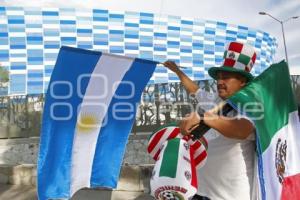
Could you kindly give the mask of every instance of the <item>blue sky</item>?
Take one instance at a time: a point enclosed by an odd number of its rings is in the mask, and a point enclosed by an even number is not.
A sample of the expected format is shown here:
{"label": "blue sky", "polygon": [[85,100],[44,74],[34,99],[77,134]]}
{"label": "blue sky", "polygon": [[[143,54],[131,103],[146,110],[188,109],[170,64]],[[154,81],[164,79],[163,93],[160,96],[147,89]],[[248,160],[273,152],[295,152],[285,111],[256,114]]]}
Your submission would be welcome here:
{"label": "blue sky", "polygon": [[[87,0],[83,1],[75,0],[67,0],[68,3],[64,3],[57,1],[43,0],[45,1],[37,0],[26,1],[16,0],[0,0],[0,5],[21,6],[57,7],[99,8],[117,11],[141,11],[150,12],[158,14],[167,14],[204,19],[216,20],[234,24],[243,25],[261,30],[269,33],[277,38],[278,42],[278,47],[274,62],[279,61],[285,58],[281,27],[280,23],[267,16],[263,16],[258,14],[259,11],[265,11],[277,18],[283,20],[293,16],[300,16],[300,0],[214,0]],[[290,68],[292,73],[300,74],[300,18],[296,19],[290,20],[284,24],[287,47]]]}

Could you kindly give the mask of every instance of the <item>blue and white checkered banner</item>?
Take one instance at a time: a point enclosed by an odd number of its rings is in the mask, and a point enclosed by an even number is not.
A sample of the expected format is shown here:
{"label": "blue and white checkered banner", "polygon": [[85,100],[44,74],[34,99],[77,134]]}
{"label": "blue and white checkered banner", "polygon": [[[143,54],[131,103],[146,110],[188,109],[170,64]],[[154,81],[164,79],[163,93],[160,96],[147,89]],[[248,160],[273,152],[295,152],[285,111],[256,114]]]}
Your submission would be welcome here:
{"label": "blue and white checkered banner", "polygon": [[[210,79],[207,72],[210,67],[222,65],[222,59],[225,46],[232,41],[238,41],[249,44],[255,47],[257,54],[257,60],[252,73],[257,76],[272,63],[277,45],[274,37],[265,32],[247,27],[220,22],[173,16],[161,16],[150,13],[136,12],[118,12],[98,9],[88,10],[69,8],[0,7],[0,64],[10,70],[10,79],[9,94],[39,94],[47,91],[50,78],[59,49],[62,45],[106,52],[162,62],[170,59],[187,68],[183,70],[191,79],[196,80]],[[179,81],[176,75],[164,68],[158,67],[148,84]]]}

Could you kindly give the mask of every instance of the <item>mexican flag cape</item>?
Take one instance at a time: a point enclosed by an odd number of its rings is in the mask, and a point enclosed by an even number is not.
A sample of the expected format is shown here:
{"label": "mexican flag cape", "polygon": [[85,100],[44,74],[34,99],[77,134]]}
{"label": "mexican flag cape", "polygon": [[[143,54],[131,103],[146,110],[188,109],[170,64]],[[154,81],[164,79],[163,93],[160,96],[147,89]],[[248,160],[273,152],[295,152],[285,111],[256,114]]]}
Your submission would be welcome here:
{"label": "mexican flag cape", "polygon": [[252,119],[256,128],[256,137],[258,161],[257,163],[258,177],[259,199],[264,200],[295,200],[300,198],[300,126],[296,102],[291,88],[289,70],[286,62],[283,61],[272,65],[244,88],[229,99],[228,102],[234,107]]}

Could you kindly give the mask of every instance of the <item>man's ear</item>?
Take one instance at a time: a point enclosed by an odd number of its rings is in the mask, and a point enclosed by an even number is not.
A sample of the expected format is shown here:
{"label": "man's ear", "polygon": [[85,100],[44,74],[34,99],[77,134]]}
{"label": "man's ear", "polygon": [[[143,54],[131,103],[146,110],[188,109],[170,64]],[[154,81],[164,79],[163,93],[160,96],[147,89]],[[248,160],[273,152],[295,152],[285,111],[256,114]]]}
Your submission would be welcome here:
{"label": "man's ear", "polygon": [[243,87],[247,84],[247,78],[239,74],[236,74],[236,78],[241,82],[240,86]]}
{"label": "man's ear", "polygon": [[244,77],[240,77],[241,85],[241,87],[244,87],[247,83],[247,79]]}

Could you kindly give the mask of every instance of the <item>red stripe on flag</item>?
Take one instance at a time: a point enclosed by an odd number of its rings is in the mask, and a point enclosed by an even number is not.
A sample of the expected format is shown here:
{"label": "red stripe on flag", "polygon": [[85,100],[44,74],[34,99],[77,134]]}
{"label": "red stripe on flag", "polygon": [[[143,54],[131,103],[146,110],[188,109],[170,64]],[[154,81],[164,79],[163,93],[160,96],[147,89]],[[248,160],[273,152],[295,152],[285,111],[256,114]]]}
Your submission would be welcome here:
{"label": "red stripe on flag", "polygon": [[224,64],[224,66],[233,67],[236,61],[231,59],[225,59],[223,66]]}
{"label": "red stripe on flag", "polygon": [[167,140],[171,139],[176,138],[179,133],[180,133],[180,129],[179,128],[175,128],[168,137]]}
{"label": "red stripe on flag", "polygon": [[283,183],[281,196],[281,200],[299,200],[300,196],[300,173],[292,176],[286,177],[285,176]]}
{"label": "red stripe on flag", "polygon": [[190,154],[191,168],[191,172],[192,176],[191,181],[191,185],[196,188],[198,187],[197,178],[196,166],[195,161],[193,158],[194,153],[194,149],[192,148],[190,148]]}
{"label": "red stripe on flag", "polygon": [[195,164],[196,166],[200,164],[207,156],[207,152],[205,151],[203,151],[199,156],[195,158]]}
{"label": "red stripe on flag", "polygon": [[194,150],[195,152],[196,150],[197,149],[201,146],[201,144],[199,141],[195,141],[191,146]]}
{"label": "red stripe on flag", "polygon": [[194,154],[199,151],[200,148],[202,144],[200,143],[202,142],[196,141],[195,140],[194,144],[191,145],[192,150],[193,148]]}
{"label": "red stripe on flag", "polygon": [[233,51],[240,53],[241,53],[243,46],[243,44],[234,42],[233,42],[231,43],[230,44],[228,50]]}
{"label": "red stripe on flag", "polygon": [[149,154],[150,153],[152,152],[152,151],[159,142],[161,138],[167,129],[166,127],[165,129],[163,129],[156,133],[155,134],[153,138],[149,144],[147,149]]}
{"label": "red stripe on flag", "polygon": [[159,149],[156,153],[154,157],[152,158],[156,161],[157,161],[160,153],[161,151],[161,149]]}

